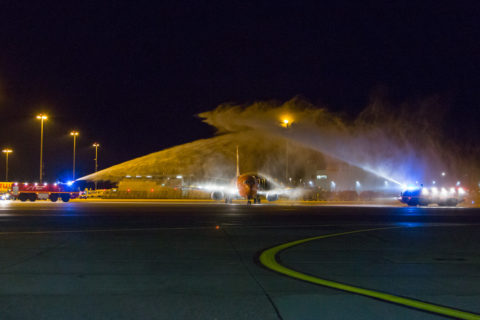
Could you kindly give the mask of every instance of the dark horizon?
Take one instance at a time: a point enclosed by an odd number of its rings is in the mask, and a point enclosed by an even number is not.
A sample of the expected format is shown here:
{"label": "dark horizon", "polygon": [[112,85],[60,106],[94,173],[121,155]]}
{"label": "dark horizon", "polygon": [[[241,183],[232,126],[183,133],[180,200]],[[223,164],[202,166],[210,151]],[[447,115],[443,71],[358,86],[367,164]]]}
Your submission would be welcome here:
{"label": "dark horizon", "polygon": [[[438,113],[443,113],[440,129],[446,137],[476,154],[480,130],[478,124],[480,96],[477,87],[480,79],[479,4],[447,5],[436,2],[413,5],[373,2],[366,4],[322,4],[312,1],[289,3],[254,2],[205,3],[193,1],[123,4],[112,2],[85,4],[68,1],[59,3],[20,1],[4,5],[0,13],[0,44],[0,110],[2,114],[0,129],[0,146],[15,149],[10,158],[10,178],[31,181],[38,178],[40,123],[34,118],[41,111],[49,115],[45,128],[45,181],[71,176],[73,144],[69,132],[74,129],[80,132],[77,151],[77,178],[94,171],[94,142],[100,143],[99,156],[100,169],[175,145],[213,136],[215,129],[203,123],[196,115],[226,102],[245,104],[270,99],[285,101],[297,96],[351,118],[359,114],[380,91],[391,103],[390,112],[396,113],[400,107],[434,96],[440,101]],[[0,161],[0,177],[3,177],[4,157]]]}

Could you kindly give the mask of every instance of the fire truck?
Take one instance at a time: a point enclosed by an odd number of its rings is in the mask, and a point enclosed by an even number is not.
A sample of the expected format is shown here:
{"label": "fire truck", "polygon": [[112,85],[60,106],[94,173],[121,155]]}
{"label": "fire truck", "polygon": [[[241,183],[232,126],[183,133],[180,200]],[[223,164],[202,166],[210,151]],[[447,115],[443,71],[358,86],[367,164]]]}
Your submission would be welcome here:
{"label": "fire truck", "polygon": [[45,200],[49,200],[55,202],[60,199],[64,202],[68,202],[71,198],[75,198],[78,196],[78,192],[74,192],[70,186],[66,184],[60,183],[56,183],[50,184],[46,183],[42,184],[34,183],[33,184],[27,183],[13,183],[10,194],[13,199],[17,199],[23,202],[27,201]]}
{"label": "fire truck", "polygon": [[466,196],[466,190],[461,187],[453,187],[449,188],[441,187],[442,188],[436,187],[427,188],[422,186],[420,187],[410,187],[402,192],[400,198],[399,197],[400,202],[407,204],[409,206],[427,206],[430,204],[436,204],[439,206],[455,206],[460,203],[464,201]]}

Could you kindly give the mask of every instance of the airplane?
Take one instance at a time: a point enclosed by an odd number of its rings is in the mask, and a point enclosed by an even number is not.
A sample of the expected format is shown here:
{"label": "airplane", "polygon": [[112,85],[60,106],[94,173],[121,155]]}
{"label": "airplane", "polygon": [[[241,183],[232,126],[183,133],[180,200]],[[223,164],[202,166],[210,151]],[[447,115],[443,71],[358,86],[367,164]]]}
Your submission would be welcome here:
{"label": "airplane", "polygon": [[212,200],[223,200],[227,203],[231,204],[233,199],[241,198],[246,199],[248,205],[253,204],[260,204],[261,200],[260,196],[264,195],[269,202],[278,200],[280,193],[284,193],[284,191],[276,189],[272,190],[267,190],[267,183],[265,178],[255,173],[248,173],[240,174],[239,161],[239,156],[238,145],[236,151],[236,177],[232,180],[233,187],[227,188],[218,188],[222,190],[215,190],[214,186],[211,195]]}

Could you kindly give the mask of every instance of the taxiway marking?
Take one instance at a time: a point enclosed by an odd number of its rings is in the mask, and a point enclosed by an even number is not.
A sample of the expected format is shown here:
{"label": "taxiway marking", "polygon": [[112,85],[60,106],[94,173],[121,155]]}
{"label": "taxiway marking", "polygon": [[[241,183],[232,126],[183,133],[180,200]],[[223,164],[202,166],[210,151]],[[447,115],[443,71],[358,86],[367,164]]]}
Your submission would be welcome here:
{"label": "taxiway marking", "polygon": [[364,229],[312,237],[298,240],[282,244],[263,251],[259,258],[261,264],[267,268],[281,274],[297,279],[323,286],[369,297],[396,304],[424,311],[433,313],[458,319],[480,320],[480,315],[456,309],[404,297],[397,296],[386,293],[358,287],[309,275],[286,267],[280,264],[277,259],[278,254],[285,250],[311,241],[353,234],[357,233],[398,228],[400,227],[387,227],[383,228]]}

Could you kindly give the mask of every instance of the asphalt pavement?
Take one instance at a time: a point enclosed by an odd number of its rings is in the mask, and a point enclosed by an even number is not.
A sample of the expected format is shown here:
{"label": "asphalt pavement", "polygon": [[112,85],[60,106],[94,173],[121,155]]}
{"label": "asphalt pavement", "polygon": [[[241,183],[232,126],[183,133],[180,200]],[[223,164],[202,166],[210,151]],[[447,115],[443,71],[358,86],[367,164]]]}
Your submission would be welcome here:
{"label": "asphalt pavement", "polygon": [[[446,317],[480,319],[480,208],[421,208],[366,206],[229,205],[206,202],[85,202],[66,203],[37,202],[33,203],[0,202],[0,301],[1,319],[332,319],[440,319]],[[265,250],[287,244],[271,260],[286,272],[280,272],[260,259]],[[300,244],[287,245],[294,241],[316,237]]]}

